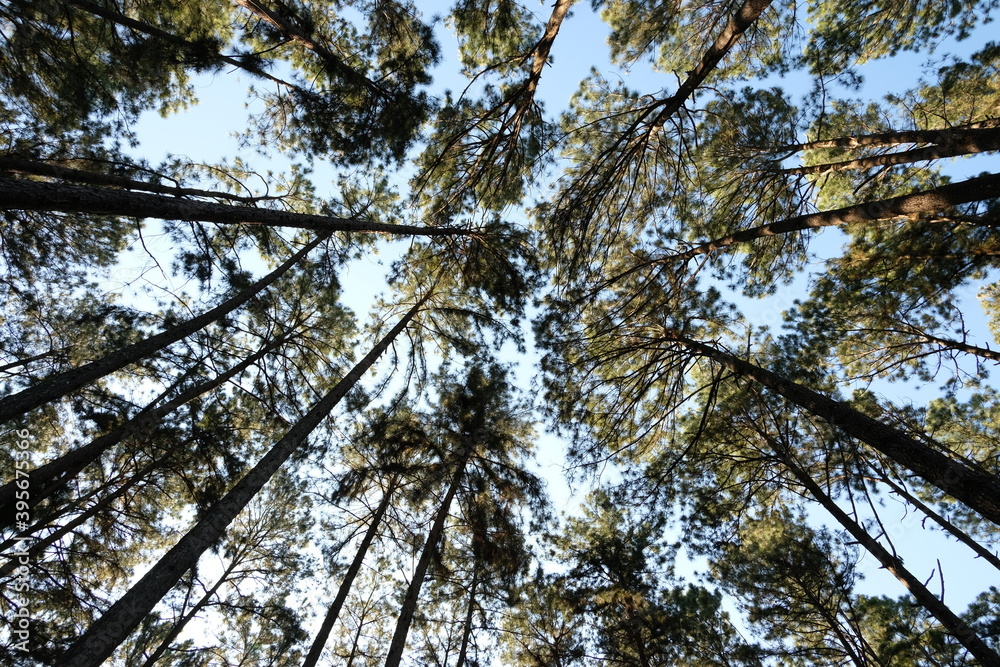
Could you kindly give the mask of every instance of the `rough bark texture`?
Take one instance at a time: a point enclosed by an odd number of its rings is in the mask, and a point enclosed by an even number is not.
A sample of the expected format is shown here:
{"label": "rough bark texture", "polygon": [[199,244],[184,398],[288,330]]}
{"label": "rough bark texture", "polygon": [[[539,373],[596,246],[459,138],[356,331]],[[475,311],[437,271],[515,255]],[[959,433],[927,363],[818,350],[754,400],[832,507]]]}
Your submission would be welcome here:
{"label": "rough bark texture", "polygon": [[1000,150],[1000,129],[980,129],[963,132],[948,142],[938,145],[934,145],[882,155],[871,156],[852,160],[775,170],[775,174],[819,175],[837,171],[858,170],[936,160],[953,157]]}
{"label": "rough bark texture", "polygon": [[129,591],[101,616],[69,650],[63,663],[63,667],[97,667],[110,657],[116,648],[135,629],[158,602],[197,561],[204,552],[221,538],[228,526],[269,480],[406,327],[421,308],[427,296],[415,305],[339,383],[317,403],[272,448],[227,494],[208,510],[193,528],[148,571]]}

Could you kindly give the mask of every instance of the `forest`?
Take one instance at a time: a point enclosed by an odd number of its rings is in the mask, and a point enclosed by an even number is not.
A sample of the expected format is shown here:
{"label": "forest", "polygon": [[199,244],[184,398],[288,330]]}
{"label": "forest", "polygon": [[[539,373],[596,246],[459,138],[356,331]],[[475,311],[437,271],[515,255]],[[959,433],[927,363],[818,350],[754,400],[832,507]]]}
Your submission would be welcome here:
{"label": "forest", "polygon": [[[1000,0],[435,0],[2,0],[0,21],[0,665],[86,667],[382,666],[1000,667],[1000,392],[991,378],[1000,355],[1000,43],[992,25]],[[202,130],[210,159],[187,155],[184,140]],[[212,96],[237,105],[191,121]]]}

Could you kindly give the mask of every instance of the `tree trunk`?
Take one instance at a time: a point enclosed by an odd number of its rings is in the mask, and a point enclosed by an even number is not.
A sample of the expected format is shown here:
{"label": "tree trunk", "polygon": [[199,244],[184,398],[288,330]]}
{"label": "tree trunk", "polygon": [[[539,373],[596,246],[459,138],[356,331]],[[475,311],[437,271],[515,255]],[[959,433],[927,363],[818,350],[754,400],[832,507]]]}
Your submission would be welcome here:
{"label": "tree trunk", "polygon": [[[192,42],[180,36],[147,24],[105,7],[87,0],[68,0],[68,4],[81,10],[98,16],[110,22],[136,32],[154,37],[167,43],[175,45],[199,54],[204,52],[203,45]],[[269,80],[292,89],[298,89],[298,86],[282,80],[255,66],[245,59],[232,57],[220,53],[216,53],[211,55],[221,63],[225,63],[264,79]]]}
{"label": "tree trunk", "polygon": [[961,204],[989,199],[1000,196],[1000,174],[988,174],[956,183],[951,183],[918,193],[815,213],[796,216],[745,230],[701,244],[683,252],[664,257],[661,261],[682,262],[733,245],[776,235],[825,227],[877,221],[936,211]]}
{"label": "tree trunk", "polygon": [[898,430],[874,419],[842,402],[835,400],[711,346],[695,341],[675,332],[667,332],[666,340],[674,341],[701,356],[711,359],[752,380],[812,414],[821,418],[850,436],[869,445],[902,467],[911,471],[926,481],[956,498],[985,518],[1000,525],[1000,481],[996,476],[972,469]]}
{"label": "tree trunk", "polygon": [[[146,464],[143,468],[133,474],[118,488],[79,513],[69,521],[44,537],[30,541],[27,551],[31,559],[36,560],[40,554],[100,512],[109,507],[118,498],[122,496],[171,456],[167,454]],[[18,559],[10,558],[0,568],[0,579],[7,576],[17,569]],[[46,517],[25,531],[21,532],[20,537],[33,534],[44,528],[52,517]],[[4,542],[0,547],[0,553],[20,543],[19,538],[15,537]]]}
{"label": "tree trunk", "polygon": [[[248,358],[211,380],[190,388],[159,407],[146,409],[124,424],[112,431],[95,439],[85,446],[79,447],[50,462],[28,472],[29,485],[32,491],[28,506],[33,507],[62,488],[83,469],[95,461],[107,450],[131,436],[152,425],[181,406],[217,388],[255,363],[289,339],[289,334],[273,340]],[[12,481],[0,488],[0,528],[10,525],[14,518],[16,483]]]}
{"label": "tree trunk", "polygon": [[931,614],[985,667],[1000,667],[1000,656],[986,645],[964,621],[956,615],[903,566],[902,560],[892,554],[876,540],[833,501],[811,477],[794,462],[789,454],[775,446],[775,451],[795,477],[809,492],[852,536],[907,588],[920,605]]}
{"label": "tree trunk", "polygon": [[193,619],[203,608],[209,604],[219,589],[228,579],[238,564],[238,559],[234,559],[210,589],[205,593],[193,607],[176,622],[170,632],[142,665],[142,667],[152,667],[168,650],[170,645],[180,634],[189,621]]}
{"label": "tree trunk", "polygon": [[143,618],[177,582],[183,574],[196,564],[201,555],[221,538],[228,526],[268,481],[392,343],[419,311],[429,297],[430,292],[408,311],[405,315],[348,374],[303,416],[241,480],[201,518],[195,526],[171,549],[120,599],[92,625],[67,652],[63,667],[99,667],[141,622]]}
{"label": "tree trunk", "polygon": [[463,633],[458,656],[454,667],[464,667],[467,659],[468,647],[470,642],[474,617],[477,587],[479,582],[479,570],[474,568],[472,581],[470,585],[468,605],[463,628]]}
{"label": "tree trunk", "polygon": [[946,532],[973,550],[977,555],[985,560],[995,568],[1000,571],[1000,559],[970,535],[921,501],[899,484],[889,478],[884,472],[878,480],[888,486],[898,495],[941,527]]}
{"label": "tree trunk", "polygon": [[[12,157],[0,157],[0,172],[11,172],[41,176],[90,185],[103,186],[162,194],[178,197],[189,196],[220,199],[246,204],[254,204],[266,201],[281,200],[282,196],[270,195],[261,197],[237,195],[233,193],[175,186],[138,180],[111,173],[79,169],[55,162],[42,162]],[[62,162],[79,163],[79,159]]]}
{"label": "tree trunk", "polygon": [[409,629],[416,610],[419,593],[431,561],[439,548],[452,501],[458,490],[463,477],[466,466],[472,455],[472,444],[466,444],[467,448],[459,462],[448,489],[438,509],[432,526],[406,592],[386,659],[385,667],[398,667],[402,657]]}
{"label": "tree trunk", "polygon": [[451,227],[431,227],[370,222],[362,219],[300,213],[246,206],[239,206],[110,188],[94,187],[18,179],[0,178],[0,210],[27,210],[104,215],[226,224],[250,224],[314,230],[320,232],[390,233],[403,235],[450,236],[469,234],[469,230]]}
{"label": "tree trunk", "polygon": [[[378,98],[392,99],[392,93],[357,70],[348,65],[343,59],[324,45],[321,40],[317,40],[305,26],[297,25],[293,19],[266,8],[260,0],[235,0],[236,4],[246,9],[252,14],[264,20],[290,39],[318,56],[328,73],[347,81],[362,86]],[[287,4],[282,7],[287,10]]]}
{"label": "tree trunk", "polygon": [[655,120],[651,124],[652,128],[661,128],[668,118],[678,111],[734,46],[740,38],[756,21],[771,3],[771,0],[746,0],[739,8],[709,49],[704,53],[698,65],[688,72],[688,77],[682,84],[674,95],[662,102],[664,108],[660,110]]}
{"label": "tree trunk", "polygon": [[322,653],[329,636],[350,591],[354,581],[361,568],[368,549],[375,537],[385,514],[389,506],[396,483],[394,479],[389,485],[371,518],[368,528],[359,546],[355,556],[342,581],[335,599],[331,604],[320,628],[316,635],[307,655],[303,662],[303,667],[315,667]]}
{"label": "tree trunk", "polygon": [[46,403],[59,398],[105,376],[151,356],[234,311],[262,292],[298,263],[312,250],[331,235],[322,232],[318,237],[305,246],[272,272],[241,292],[208,311],[157,334],[108,354],[104,357],[45,379],[36,385],[0,400],[0,424],[24,414]]}
{"label": "tree trunk", "polygon": [[1000,119],[990,119],[984,121],[947,128],[927,130],[895,131],[814,141],[805,143],[791,144],[764,149],[760,152],[773,153],[792,153],[810,150],[842,148],[875,147],[885,147],[906,144],[926,145],[931,144],[946,144],[961,138],[966,132],[1000,127]]}
{"label": "tree trunk", "polygon": [[964,132],[951,141],[938,145],[934,145],[882,155],[876,155],[852,160],[773,170],[774,174],[820,175],[838,171],[858,170],[935,160],[959,156],[1000,150],[1000,129],[981,129]]}

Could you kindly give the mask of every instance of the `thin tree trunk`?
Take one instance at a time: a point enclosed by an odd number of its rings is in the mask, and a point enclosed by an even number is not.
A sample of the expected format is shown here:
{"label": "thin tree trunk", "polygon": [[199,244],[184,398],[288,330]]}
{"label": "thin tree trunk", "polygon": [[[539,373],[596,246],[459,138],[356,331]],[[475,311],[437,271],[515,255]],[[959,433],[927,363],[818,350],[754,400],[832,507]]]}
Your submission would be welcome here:
{"label": "thin tree trunk", "polygon": [[0,172],[11,172],[41,176],[90,185],[110,187],[169,195],[175,197],[190,196],[221,199],[246,204],[253,204],[265,201],[281,200],[280,196],[275,195],[258,197],[238,195],[227,192],[181,187],[148,182],[108,173],[79,169],[50,162],[42,162],[12,157],[0,157]]}
{"label": "thin tree trunk", "polygon": [[203,608],[209,604],[219,589],[228,579],[238,564],[238,559],[234,558],[210,590],[205,593],[194,606],[177,621],[174,626],[157,648],[142,665],[142,667],[152,667],[167,651],[174,640],[178,637],[185,627]]}
{"label": "thin tree trunk", "polygon": [[284,16],[266,7],[258,0],[235,0],[236,4],[246,9],[254,15],[262,19],[295,42],[318,56],[329,73],[362,86],[378,97],[388,99],[393,97],[392,93],[357,70],[349,65],[339,56],[328,48],[305,27],[296,24],[292,18]]}
{"label": "thin tree trunk", "polygon": [[956,498],[988,520],[1000,525],[1000,480],[994,475],[972,469],[887,424],[878,421],[842,402],[835,400],[719,349],[691,339],[676,332],[668,332],[665,339],[680,344],[700,356],[708,358],[782,396],[790,402],[821,418],[850,436],[869,445],[902,467],[911,471],[926,481]]}
{"label": "thin tree trunk", "polygon": [[[57,399],[103,377],[151,356],[234,311],[262,292],[298,263],[312,250],[330,236],[330,231],[319,235],[276,269],[249,287],[207,312],[172,327],[160,333],[110,353],[102,358],[48,378],[36,385],[0,400],[0,424],[24,414],[46,403]],[[0,193],[3,187],[0,183]]]}
{"label": "thin tree trunk", "polygon": [[464,475],[465,469],[472,455],[472,446],[470,442],[459,462],[448,489],[439,507],[405,595],[385,663],[385,667],[398,667],[403,654],[409,629],[416,610],[419,593],[431,561],[434,556],[438,552],[452,501],[458,490]]}
{"label": "thin tree trunk", "polygon": [[[35,559],[47,549],[80,526],[108,507],[118,498],[126,493],[152,471],[163,463],[171,455],[167,454],[148,463],[138,471],[134,473],[118,488],[78,514],[68,522],[42,538],[30,541],[27,551],[30,558]],[[18,566],[18,559],[9,558],[0,568],[0,579],[12,573]],[[15,537],[4,542],[0,547],[0,552],[5,551],[21,542]],[[32,534],[46,526],[37,524],[22,533],[21,537]],[[41,521],[46,522],[53,517],[47,517]]]}
{"label": "thin tree trunk", "polygon": [[564,20],[575,0],[556,0],[553,6],[553,10],[548,20],[542,37],[534,49],[532,63],[528,80],[525,87],[525,92],[529,99],[533,99],[536,90],[551,51],[552,46]]}
{"label": "thin tree trunk", "polygon": [[892,554],[836,504],[808,474],[800,468],[787,452],[775,447],[776,452],[785,465],[814,498],[888,571],[896,577],[922,606],[931,614],[985,667],[1000,667],[1000,656],[995,652],[960,618],[932,593],[908,570],[903,565],[902,560]]}
{"label": "thin tree trunk", "polygon": [[229,525],[356,383],[407,326],[430,296],[429,292],[406,313],[403,317],[348,374],[303,416],[241,480],[201,518],[195,526],[171,549],[120,599],[92,625],[67,652],[63,667],[99,667],[139,624],[157,603],[198,560],[205,550],[220,539]]}
{"label": "thin tree trunk", "polygon": [[887,485],[894,492],[941,527],[946,532],[967,546],[996,569],[1000,570],[1000,559],[966,532],[948,520],[883,473],[879,481]]}
{"label": "thin tree trunk", "polygon": [[380,527],[383,518],[389,506],[396,483],[393,479],[386,490],[376,510],[371,517],[368,528],[359,546],[354,558],[341,583],[336,596],[331,604],[320,628],[316,635],[308,653],[303,662],[303,667],[315,667],[322,654],[323,650],[356,577],[359,573],[368,550]]}
{"label": "thin tree trunk", "polygon": [[[176,45],[189,50],[194,53],[200,53],[204,51],[203,45],[190,41],[184,38],[154,26],[149,25],[103,6],[86,0],[68,0],[68,4],[84,11],[131,30],[154,37],[165,42]],[[240,58],[217,53],[213,55],[218,61],[248,72],[263,79],[269,80],[290,89],[299,89],[299,87],[276,77]]]}
{"label": "thin tree trunk", "polygon": [[979,122],[966,124],[948,128],[926,130],[896,131],[830,139],[796,144],[791,144],[769,148],[762,151],[768,153],[792,153],[809,150],[844,148],[873,147],[883,147],[907,144],[925,145],[930,144],[945,144],[954,141],[968,131],[996,128],[1000,127],[1000,119],[989,119]]}
{"label": "thin tree trunk", "polygon": [[[190,388],[159,407],[146,409],[124,424],[114,430],[95,439],[85,446],[79,447],[50,462],[36,468],[28,473],[29,485],[32,490],[27,506],[33,507],[62,488],[83,469],[97,460],[106,451],[127,438],[152,425],[185,404],[217,388],[248,368],[288,340],[291,336],[285,335],[271,341],[251,356],[213,379]],[[17,487],[14,480],[0,488],[0,528],[11,524],[14,517],[15,494]]]}
{"label": "thin tree trunk", "polygon": [[463,629],[463,633],[458,656],[454,667],[465,667],[469,645],[471,637],[474,617],[477,587],[479,582],[479,570],[475,568],[474,562],[473,577],[470,585],[468,605]]}
{"label": "thin tree trunk", "polygon": [[935,211],[961,204],[993,198],[1000,196],[1000,174],[988,174],[909,195],[855,205],[833,210],[797,216],[745,230],[701,244],[683,252],[670,255],[659,261],[681,262],[737,244],[776,235],[825,227],[877,221]]}
{"label": "thin tree trunk", "polygon": [[1000,150],[1000,129],[982,129],[962,133],[956,139],[942,145],[934,145],[882,155],[871,156],[852,160],[773,170],[775,174],[820,175],[839,171],[858,170],[936,160],[952,157]]}
{"label": "thin tree trunk", "polygon": [[240,206],[110,188],[105,188],[8,178],[0,178],[0,210],[30,210],[71,213],[79,213],[225,224],[249,224],[314,230],[327,233],[338,232],[381,233],[428,236],[452,236],[470,234],[469,230],[451,227],[431,227],[412,225],[398,225],[324,215],[298,213],[273,209]]}

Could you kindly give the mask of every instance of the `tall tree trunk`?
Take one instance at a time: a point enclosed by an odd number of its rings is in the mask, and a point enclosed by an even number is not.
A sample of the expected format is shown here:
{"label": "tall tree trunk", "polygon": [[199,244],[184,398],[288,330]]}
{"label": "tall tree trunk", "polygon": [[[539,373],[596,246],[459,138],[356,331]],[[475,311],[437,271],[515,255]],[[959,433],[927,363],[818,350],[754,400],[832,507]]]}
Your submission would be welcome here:
{"label": "tall tree trunk", "polygon": [[771,0],[745,0],[728,23],[722,32],[704,54],[696,67],[688,72],[688,77],[681,85],[675,94],[662,102],[663,107],[651,125],[652,129],[662,127],[666,120],[680,109],[686,101],[700,86],[721,61],[732,49],[744,33],[752,26],[771,3]]}
{"label": "tall tree trunk", "polygon": [[227,224],[250,224],[314,230],[320,232],[390,233],[403,235],[450,236],[469,234],[469,230],[451,227],[431,227],[370,222],[362,219],[290,212],[281,210],[233,205],[111,188],[106,188],[7,178],[0,178],[0,210],[23,210],[89,214]]}
{"label": "tall tree trunk", "polygon": [[771,236],[826,227],[878,221],[918,214],[934,212],[961,204],[989,199],[1000,196],[1000,174],[988,174],[955,183],[951,183],[917,193],[810,214],[801,215],[744,230],[700,244],[686,251],[666,256],[659,261],[682,262],[733,245]]}
{"label": "tall tree trunk", "polygon": [[354,558],[341,583],[336,596],[329,608],[321,626],[315,637],[308,653],[303,662],[303,667],[315,667],[322,653],[329,636],[350,591],[354,581],[360,570],[367,552],[378,531],[382,520],[390,504],[391,498],[396,486],[396,481],[392,480],[385,492],[376,511],[372,514],[368,528],[359,546]]}
{"label": "tall tree trunk", "polygon": [[878,421],[842,402],[830,398],[772,372],[759,367],[719,349],[691,339],[676,332],[667,332],[665,339],[680,344],[696,354],[710,359],[780,395],[793,404],[826,421],[850,436],[873,447],[898,465],[911,471],[926,481],[956,498],[985,518],[1000,525],[1000,480],[996,476],[968,467],[891,426]]}
{"label": "tall tree trunk", "polygon": [[836,504],[810,476],[793,459],[791,454],[772,444],[775,452],[795,477],[824,508],[871,554],[878,560],[882,567],[895,576],[924,608],[931,614],[985,667],[1000,667],[1000,656],[995,652],[960,618],[932,593],[908,570],[903,566],[902,560],[892,554]]}
{"label": "tall tree trunk", "polygon": [[[210,381],[192,387],[157,408],[148,407],[124,424],[110,432],[95,439],[86,445],[77,448],[50,462],[36,468],[28,473],[29,485],[32,491],[27,502],[31,508],[61,489],[82,470],[95,461],[110,448],[145,429],[183,405],[215,389],[245,370],[288,340],[292,335],[286,334],[271,341],[251,356]],[[10,525],[14,518],[16,483],[12,481],[0,488],[0,528]]]}
{"label": "tall tree trunk", "polygon": [[86,163],[86,160],[71,160],[44,162],[13,157],[0,157],[0,172],[11,172],[41,176],[90,185],[111,187],[162,194],[178,197],[189,196],[219,199],[247,204],[252,204],[283,199],[280,195],[270,195],[261,197],[238,195],[234,193],[176,186],[137,180],[116,174],[75,168],[66,164]]}
{"label": "tall tree trunk", "polygon": [[404,316],[346,376],[306,413],[230,491],[202,516],[196,525],[171,549],[120,599],[84,633],[69,650],[63,663],[64,667],[99,667],[139,624],[157,603],[198,560],[205,550],[220,539],[229,525],[356,383],[407,326],[430,296],[429,292],[407,312]]}
{"label": "tall tree trunk", "polygon": [[796,144],[790,144],[762,149],[761,152],[780,154],[822,149],[870,147],[884,147],[908,144],[926,145],[931,144],[945,144],[958,140],[967,132],[1000,127],[1000,119],[991,119],[983,121],[954,126],[949,128],[905,131],[894,131],[836,138]]}
{"label": "tall tree trunk", "polygon": [[[24,414],[50,401],[57,399],[105,376],[151,356],[234,311],[258,295],[298,263],[312,250],[331,235],[328,231],[319,235],[272,272],[241,292],[206,312],[141,341],[126,346],[99,359],[48,378],[36,385],[0,400],[0,424]],[[0,193],[3,187],[0,183]]]}
{"label": "tall tree trunk", "polygon": [[805,175],[821,175],[838,171],[858,170],[936,160],[952,157],[1000,150],[1000,129],[980,129],[963,133],[953,140],[946,143],[881,155],[872,156],[850,160],[773,170],[774,174]]}
{"label": "tall tree trunk", "polygon": [[474,617],[477,588],[479,581],[479,571],[473,563],[473,577],[469,591],[469,596],[466,614],[464,622],[462,638],[458,656],[454,667],[464,667],[467,659],[468,647],[470,642]]}
{"label": "tall tree trunk", "polygon": [[[309,28],[292,17],[281,14],[264,6],[262,0],[234,0],[237,4],[268,23],[291,40],[317,55],[329,74],[363,87],[379,98],[389,99],[393,97],[392,93],[379,84],[368,78],[365,74],[350,66],[338,55],[324,45],[321,39],[317,39]],[[288,11],[287,5],[282,5],[283,10]]]}
{"label": "tall tree trunk", "polygon": [[[87,0],[67,0],[67,4],[100,17],[110,22],[136,32],[154,37],[164,42],[178,46],[197,54],[204,53],[204,45],[190,41],[180,36],[142,22],[98,4]],[[223,63],[248,72],[256,76],[273,82],[291,89],[298,89],[298,86],[278,78],[253,64],[248,60],[215,52],[212,56],[219,64]]]}
{"label": "tall tree trunk", "polygon": [[419,593],[431,561],[438,551],[443,535],[446,520],[449,514],[451,504],[460,486],[467,465],[472,455],[473,449],[472,443],[466,443],[466,449],[457,465],[448,489],[439,507],[405,595],[385,663],[385,667],[398,667],[403,654],[409,629],[416,610]]}

